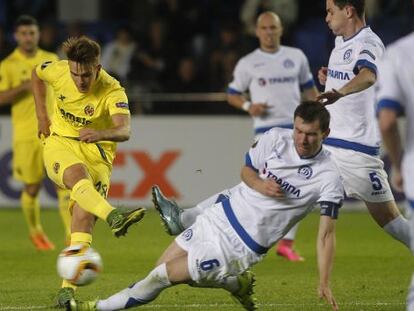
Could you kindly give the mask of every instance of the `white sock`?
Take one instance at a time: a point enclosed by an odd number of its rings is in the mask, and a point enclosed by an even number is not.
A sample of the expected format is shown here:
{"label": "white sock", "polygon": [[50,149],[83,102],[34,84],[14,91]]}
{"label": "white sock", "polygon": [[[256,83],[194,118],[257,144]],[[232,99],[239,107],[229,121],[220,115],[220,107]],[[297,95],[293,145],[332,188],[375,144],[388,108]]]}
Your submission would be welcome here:
{"label": "white sock", "polygon": [[223,191],[215,194],[206,199],[199,203],[194,207],[187,209],[183,210],[183,211],[180,216],[180,220],[182,225],[185,229],[189,228],[195,221],[198,215],[202,214],[205,209],[210,207],[215,204],[220,196],[229,197],[231,193],[231,189],[226,189]]}
{"label": "white sock", "polygon": [[219,281],[200,281],[196,283],[197,282],[190,282],[189,285],[193,287],[204,288],[222,288],[232,293],[236,292],[240,287],[239,281],[237,276],[228,276],[223,279]]}
{"label": "white sock", "polygon": [[294,240],[295,240],[295,238],[299,225],[298,223],[296,224],[287,232],[283,238],[283,239]]}
{"label": "white sock", "polygon": [[408,221],[401,215],[386,224],[383,228],[388,233],[397,240],[398,240],[404,244],[408,247],[410,247],[410,227]]}
{"label": "white sock", "polygon": [[414,311],[414,273],[411,280],[411,282],[408,293],[407,300],[407,311]]}
{"label": "white sock", "polygon": [[171,282],[169,281],[165,262],[155,268],[142,280],[119,292],[104,300],[99,300],[97,303],[97,309],[101,311],[119,310],[139,306],[150,302],[156,298],[162,290],[171,286]]}

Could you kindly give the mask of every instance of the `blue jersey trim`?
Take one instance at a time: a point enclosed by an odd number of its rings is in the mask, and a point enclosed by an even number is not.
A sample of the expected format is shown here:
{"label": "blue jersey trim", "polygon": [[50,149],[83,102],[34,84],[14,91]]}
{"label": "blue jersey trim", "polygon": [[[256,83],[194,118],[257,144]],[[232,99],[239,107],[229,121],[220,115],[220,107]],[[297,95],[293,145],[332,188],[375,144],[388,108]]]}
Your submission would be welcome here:
{"label": "blue jersey trim", "polygon": [[353,71],[353,72],[356,76],[360,71],[361,70],[357,67],[361,67],[370,69],[374,73],[377,75],[377,66],[373,63],[367,60],[358,60],[355,65]]}
{"label": "blue jersey trim", "polygon": [[369,26],[367,25],[363,27],[359,30],[359,31],[350,37],[346,39],[343,39],[344,42],[346,42],[357,36],[361,31],[367,28],[369,28]]}
{"label": "blue jersey trim", "polygon": [[315,83],[313,79],[308,80],[310,81],[305,82],[305,83],[300,85],[300,89],[303,90],[311,88],[316,85],[315,84]]}
{"label": "blue jersey trim", "polygon": [[249,152],[247,152],[245,156],[245,166],[249,167],[254,170],[254,171],[259,172],[257,168],[255,168],[252,162]]}
{"label": "blue jersey trim", "polygon": [[324,144],[340,148],[353,150],[373,156],[378,156],[379,154],[380,148],[378,147],[367,146],[359,143],[347,141],[345,140],[334,138],[326,138],[323,142]]}
{"label": "blue jersey trim", "polygon": [[405,110],[404,111],[404,107],[397,101],[389,99],[381,99],[378,103],[376,108],[376,112],[378,116],[379,111],[383,109],[389,109],[393,110],[398,113],[396,114],[399,116],[403,115]]}
{"label": "blue jersey trim", "polygon": [[240,223],[237,218],[233,211],[229,200],[224,200],[222,204],[225,214],[233,228],[245,244],[253,251],[259,254],[263,254],[267,253],[268,249],[268,248],[262,246],[252,239]]}
{"label": "blue jersey trim", "polygon": [[215,202],[215,204],[223,202],[225,200],[229,199],[229,197],[228,196],[221,193],[220,193],[217,198]]}
{"label": "blue jersey trim", "polygon": [[240,95],[243,93],[233,88],[229,87],[228,86],[226,93],[230,95]]}
{"label": "blue jersey trim", "polygon": [[279,128],[292,129],[293,129],[293,124],[279,124],[281,125],[277,125],[264,127],[255,128],[254,131],[255,134],[261,134],[266,132],[271,129],[275,127]]}

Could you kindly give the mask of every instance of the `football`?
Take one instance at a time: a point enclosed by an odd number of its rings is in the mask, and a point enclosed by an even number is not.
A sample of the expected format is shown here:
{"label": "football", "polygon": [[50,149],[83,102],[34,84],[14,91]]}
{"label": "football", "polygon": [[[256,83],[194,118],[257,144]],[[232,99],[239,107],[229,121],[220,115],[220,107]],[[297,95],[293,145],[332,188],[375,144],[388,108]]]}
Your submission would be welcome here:
{"label": "football", "polygon": [[76,286],[83,286],[89,284],[94,281],[102,270],[103,266],[101,257],[98,252],[94,250],[94,249],[84,245],[72,245],[62,250],[58,256],[57,267],[58,274],[64,279]]}

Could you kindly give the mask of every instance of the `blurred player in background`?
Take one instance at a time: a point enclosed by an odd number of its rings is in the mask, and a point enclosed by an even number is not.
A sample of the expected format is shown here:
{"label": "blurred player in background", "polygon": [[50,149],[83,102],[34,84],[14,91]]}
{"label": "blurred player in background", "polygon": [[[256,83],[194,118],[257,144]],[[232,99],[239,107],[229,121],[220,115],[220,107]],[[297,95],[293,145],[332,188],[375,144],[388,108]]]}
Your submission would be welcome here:
{"label": "blurred player in background", "polygon": [[[45,136],[44,158],[47,174],[58,186],[71,190],[70,196],[72,210],[71,245],[80,244],[90,246],[92,239],[92,230],[98,217],[109,224],[115,236],[125,235],[129,226],[139,221],[144,215],[145,210],[141,208],[125,208],[119,209],[112,207],[106,199],[109,188],[109,181],[116,149],[116,142],[128,141],[130,134],[130,114],[127,97],[119,82],[105,72],[99,63],[100,47],[96,42],[85,37],[70,38],[62,44],[68,60],[55,62],[46,62],[36,67],[32,74],[32,83],[39,129],[39,134]],[[65,307],[74,294],[75,287],[63,280],[62,287],[58,294],[57,300],[59,307]],[[52,86],[55,96],[55,113],[50,120],[46,108],[46,82]]]}
{"label": "blurred player in background", "polygon": [[[290,230],[293,225],[303,218],[319,203],[321,210],[317,245],[320,280],[318,288],[319,296],[331,304],[333,309],[337,311],[337,305],[329,285],[335,246],[335,224],[343,197],[343,189],[338,170],[329,153],[322,148],[322,141],[329,133],[329,113],[323,105],[313,102],[307,102],[298,106],[294,114],[294,130],[274,128],[265,133],[250,149],[246,156],[246,161],[241,171],[242,179],[246,181],[231,196],[206,209],[197,217],[196,222],[173,241],[157,262],[156,267],[143,279],[106,299],[89,302],[78,302],[71,299],[70,310],[82,311],[95,310],[120,310],[143,305],[152,301],[165,289],[178,284],[187,284],[197,287],[226,289],[247,310],[256,310],[255,300],[253,296],[254,276],[248,269],[253,265],[262,260],[267,251]],[[153,200],[157,209],[168,209],[168,205],[175,204],[163,196],[158,187],[153,187]],[[275,180],[283,179],[283,183],[291,185],[284,193],[281,187],[275,187],[273,192],[267,192],[268,184],[278,185]]]}
{"label": "blurred player in background", "polygon": [[[49,240],[43,230],[40,219],[39,191],[44,178],[43,147],[40,140],[37,136],[37,123],[30,79],[32,69],[37,65],[49,61],[57,61],[57,55],[38,48],[39,36],[39,29],[37,21],[31,16],[23,15],[16,19],[14,37],[17,43],[17,48],[6,58],[0,63],[0,105],[12,104],[11,112],[13,129],[13,177],[25,184],[20,199],[23,212],[29,228],[30,238],[37,249],[42,250],[54,249],[54,245]],[[70,216],[68,208],[69,194],[66,190],[57,189],[59,210],[64,224],[67,241],[70,236]],[[48,107],[52,107],[53,96],[49,87],[48,90]]]}
{"label": "blurred player in background", "polygon": [[[309,66],[308,60],[302,51],[296,48],[284,46],[280,44],[283,29],[279,16],[272,12],[264,12],[257,18],[256,33],[261,47],[240,59],[234,71],[234,79],[230,84],[228,90],[228,101],[230,105],[248,112],[253,117],[255,136],[256,140],[265,132],[273,127],[286,128],[293,128],[292,119],[295,108],[299,105],[301,98],[305,100],[315,100],[318,94]],[[174,228],[168,232],[177,234],[194,223],[197,216],[206,208],[212,205],[220,195],[230,196],[239,185],[217,194],[202,202],[193,208],[181,210],[172,215],[171,224],[167,223],[167,227]],[[276,250],[277,254],[291,261],[303,261],[302,257],[293,250],[293,244],[298,226],[296,224],[279,243]],[[247,100],[243,94],[248,90],[250,94],[251,101]]]}
{"label": "blurred player in background", "polygon": [[[414,47],[414,33],[411,34],[388,46],[383,58],[380,63],[379,69],[378,108],[378,117],[385,148],[392,164],[392,181],[394,188],[400,191],[404,191],[410,208],[408,213],[410,226],[411,238],[411,250],[414,251],[414,219],[413,215],[414,203],[414,105],[414,90],[413,86],[414,76],[414,57],[412,50]],[[398,116],[406,115],[406,125],[405,152],[403,152],[402,141],[398,124]],[[414,276],[413,276],[408,297],[407,306],[407,310],[414,311]]]}
{"label": "blurred player in background", "polygon": [[326,146],[332,153],[342,175],[345,190],[347,195],[364,201],[372,217],[383,229],[396,239],[409,247],[409,226],[406,219],[402,216],[397,207],[387,179],[387,175],[383,167],[383,163],[379,157],[380,135],[375,116],[375,93],[374,84],[377,78],[377,64],[384,51],[384,46],[380,39],[365,23],[364,10],[365,0],[326,0],[326,21],[329,27],[336,36],[335,47],[331,53],[328,66],[320,69],[318,75],[320,83],[325,86],[325,93],[320,95],[319,100],[328,106],[331,116],[331,132],[329,136],[324,142]]}

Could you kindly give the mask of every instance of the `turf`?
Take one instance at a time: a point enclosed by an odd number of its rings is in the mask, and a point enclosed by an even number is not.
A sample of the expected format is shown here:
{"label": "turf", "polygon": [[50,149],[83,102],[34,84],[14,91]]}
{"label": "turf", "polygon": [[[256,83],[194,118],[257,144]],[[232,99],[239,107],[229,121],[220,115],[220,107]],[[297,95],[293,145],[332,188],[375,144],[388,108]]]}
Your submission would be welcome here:
{"label": "turf", "polygon": [[[342,213],[337,226],[337,249],[332,284],[333,291],[341,310],[405,310],[405,302],[409,281],[412,271],[412,257],[407,249],[389,237],[373,223],[368,214],[357,213]],[[0,209],[0,310],[53,310],[54,296],[61,283],[56,273],[55,262],[60,249],[64,248],[63,232],[58,214],[55,210],[46,210],[42,212],[42,219],[45,229],[56,245],[56,250],[49,252],[38,252],[30,244],[22,215],[18,209]],[[105,297],[129,285],[143,277],[153,266],[159,256],[172,239],[164,233],[156,213],[151,209],[140,224],[132,228],[126,237],[118,239],[114,238],[105,224],[101,222],[96,227],[93,244],[103,257],[104,270],[97,282],[78,290],[77,294],[80,299],[91,299],[97,296]],[[260,310],[331,310],[328,306],[317,298],[316,291],[318,280],[315,253],[315,243],[319,216],[311,213],[302,223],[298,232],[296,245],[307,261],[300,263],[290,263],[275,255],[272,249],[264,260],[253,268],[257,277],[256,295]],[[143,308],[153,310],[242,310],[239,306],[232,301],[227,293],[218,289],[197,289],[182,285],[164,291],[157,300]]]}

